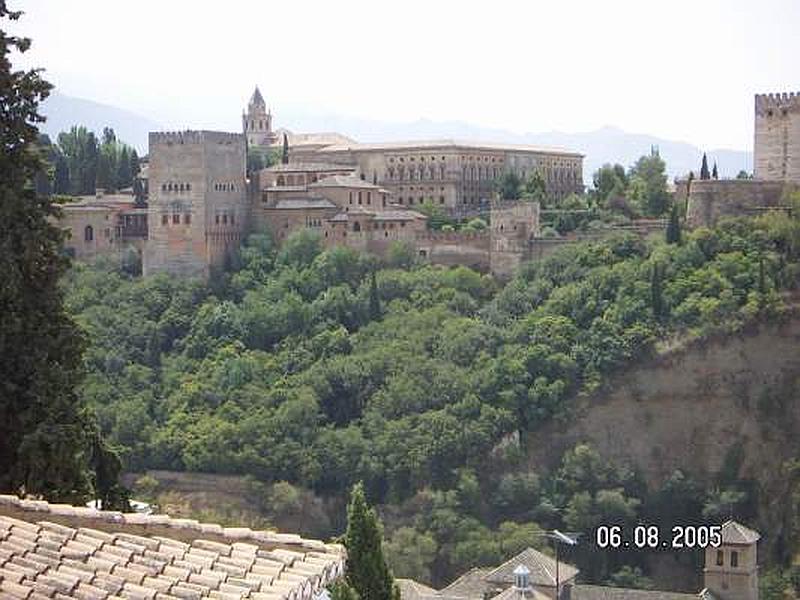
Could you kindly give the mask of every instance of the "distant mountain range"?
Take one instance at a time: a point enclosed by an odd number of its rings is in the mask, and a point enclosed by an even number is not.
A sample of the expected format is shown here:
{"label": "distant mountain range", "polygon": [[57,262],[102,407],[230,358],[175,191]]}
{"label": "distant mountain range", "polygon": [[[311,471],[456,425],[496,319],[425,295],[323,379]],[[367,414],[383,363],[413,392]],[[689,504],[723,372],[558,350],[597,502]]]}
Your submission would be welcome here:
{"label": "distant mountain range", "polygon": [[[726,149],[701,149],[689,143],[664,139],[649,135],[629,133],[614,127],[604,127],[591,132],[572,133],[554,132],[517,134],[506,130],[486,128],[459,121],[436,122],[424,119],[405,123],[368,120],[344,116],[331,116],[300,114],[287,114],[283,119],[277,114],[278,125],[298,132],[335,131],[364,142],[451,138],[462,140],[487,141],[561,147],[585,153],[584,174],[586,184],[591,183],[591,174],[604,163],[619,163],[628,167],[655,145],[665,161],[671,177],[699,170],[703,151],[707,152],[710,164],[717,161],[721,177],[734,177],[741,169],[751,173],[753,166],[752,152]],[[55,93],[44,103],[42,112],[49,118],[42,129],[54,139],[60,131],[68,130],[72,125],[81,124],[99,133],[105,125],[115,128],[118,138],[134,146],[141,152],[147,152],[147,132],[165,128],[156,121],[124,109]]]}
{"label": "distant mountain range", "polygon": [[41,112],[48,118],[39,129],[49,135],[54,142],[60,132],[69,130],[72,126],[83,125],[100,136],[104,127],[112,127],[115,131],[117,138],[133,146],[142,154],[147,152],[149,131],[158,131],[164,127],[155,121],[121,108],[84,99],[64,95],[54,91],[43,104]]}

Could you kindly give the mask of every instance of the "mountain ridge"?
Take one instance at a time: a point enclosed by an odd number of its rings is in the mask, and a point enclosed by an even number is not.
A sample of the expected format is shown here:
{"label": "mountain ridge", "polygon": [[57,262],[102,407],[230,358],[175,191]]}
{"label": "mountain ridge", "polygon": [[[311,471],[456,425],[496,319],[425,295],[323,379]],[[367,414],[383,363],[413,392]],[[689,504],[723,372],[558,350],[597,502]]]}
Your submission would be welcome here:
{"label": "mountain ridge", "polygon": [[[607,125],[591,131],[573,133],[557,131],[515,133],[506,129],[485,127],[458,120],[439,121],[423,118],[408,122],[392,122],[329,114],[313,114],[287,111],[279,126],[295,131],[336,131],[362,142],[393,141],[409,141],[434,138],[451,138],[568,148],[584,154],[584,182],[590,186],[592,174],[605,163],[619,163],[626,167],[630,166],[641,156],[656,146],[667,164],[669,178],[687,174],[691,170],[698,172],[703,153],[707,153],[711,164],[717,161],[721,177],[734,177],[741,169],[752,173],[753,157],[750,151],[730,149],[702,149],[687,142],[663,139],[653,135],[627,132],[614,125]],[[149,131],[164,129],[166,124],[123,108],[54,92],[43,104],[42,111],[47,118],[41,129],[55,140],[58,133],[78,124],[85,125],[99,134],[104,126],[113,127],[120,139],[134,146],[142,153],[147,152],[147,135]]]}

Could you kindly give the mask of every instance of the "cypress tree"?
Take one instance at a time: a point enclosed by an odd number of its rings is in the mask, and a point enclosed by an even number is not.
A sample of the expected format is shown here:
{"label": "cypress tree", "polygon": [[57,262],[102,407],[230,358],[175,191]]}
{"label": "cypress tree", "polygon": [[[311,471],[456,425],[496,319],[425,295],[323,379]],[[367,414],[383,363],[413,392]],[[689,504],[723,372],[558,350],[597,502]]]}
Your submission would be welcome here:
{"label": "cypress tree", "polygon": [[673,205],[672,209],[671,209],[666,231],[666,242],[669,244],[681,244],[681,226],[677,206]]}
{"label": "cypress tree", "polygon": [[281,160],[282,164],[289,164],[289,147],[287,133],[283,133],[283,142],[282,155]]}
{"label": "cypress tree", "polygon": [[712,177],[714,180],[718,180],[718,169],[716,161],[715,160],[713,167],[712,173]]}
{"label": "cypress tree", "polygon": [[[81,374],[83,341],[78,328],[65,311],[59,279],[69,265],[62,253],[63,233],[51,221],[59,213],[48,197],[36,195],[32,184],[36,173],[43,169],[43,159],[36,149],[37,127],[44,119],[38,112],[38,104],[47,97],[52,86],[42,79],[38,70],[14,71],[8,55],[29,49],[30,40],[6,34],[4,25],[0,31],[0,131],[3,149],[0,155],[0,320],[0,485],[0,490],[39,495],[53,501],[83,501],[91,490],[89,427],[87,418],[75,391]],[[0,0],[0,20],[16,21],[22,13],[8,10],[4,0]]]}
{"label": "cypress tree", "polygon": [[369,312],[370,320],[378,320],[381,316],[381,309],[379,293],[376,278],[374,270],[371,275],[369,305]]}
{"label": "cypress tree", "polygon": [[664,315],[663,286],[663,269],[658,263],[654,263],[652,268],[651,275],[651,303],[653,315],[657,320],[661,320]]}
{"label": "cypress tree", "polygon": [[700,174],[700,180],[706,180],[710,179],[710,175],[707,158],[706,154],[704,152],[702,159]]}
{"label": "cypress tree", "polygon": [[367,600],[399,600],[399,591],[383,556],[382,543],[382,528],[375,512],[366,502],[363,484],[358,483],[353,488],[348,509],[348,523],[344,541],[348,556],[347,562],[346,583],[357,592],[360,598]]}

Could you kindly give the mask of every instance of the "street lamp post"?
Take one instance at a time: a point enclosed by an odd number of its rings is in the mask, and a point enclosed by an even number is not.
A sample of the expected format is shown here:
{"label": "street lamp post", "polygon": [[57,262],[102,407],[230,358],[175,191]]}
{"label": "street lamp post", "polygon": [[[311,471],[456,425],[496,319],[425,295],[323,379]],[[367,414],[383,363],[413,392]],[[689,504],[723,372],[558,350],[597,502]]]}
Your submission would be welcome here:
{"label": "street lamp post", "polygon": [[568,545],[573,546],[577,544],[577,539],[578,535],[574,534],[566,534],[554,529],[551,531],[546,531],[541,534],[543,536],[554,540],[554,544],[556,568],[555,578],[556,580],[556,600],[560,600],[560,585],[559,562],[559,543],[564,543]]}

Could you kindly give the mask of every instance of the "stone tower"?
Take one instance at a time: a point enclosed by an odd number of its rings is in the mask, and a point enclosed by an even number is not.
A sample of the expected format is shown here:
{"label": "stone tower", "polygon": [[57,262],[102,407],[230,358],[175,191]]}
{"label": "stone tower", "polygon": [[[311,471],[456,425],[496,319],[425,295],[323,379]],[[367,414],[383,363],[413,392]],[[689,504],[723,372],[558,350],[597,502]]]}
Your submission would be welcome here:
{"label": "stone tower", "polygon": [[149,183],[148,238],[145,249],[143,266],[145,275],[161,271],[179,275],[207,277],[213,268],[224,268],[226,261],[238,248],[247,215],[245,180],[246,147],[244,134],[203,131],[187,131],[170,133],[149,133]]}
{"label": "stone tower", "polygon": [[758,600],[757,543],[760,538],[759,532],[751,530],[732,520],[729,520],[722,525],[722,542],[718,548],[708,547],[705,552],[704,587],[722,600]]}
{"label": "stone tower", "polygon": [[800,93],[781,93],[755,95],[755,128],[754,151],[755,179],[789,182],[800,182]]}
{"label": "stone tower", "polygon": [[243,131],[246,136],[248,147],[267,147],[273,145],[276,141],[277,137],[272,130],[272,116],[257,85],[248,104],[247,111],[242,115],[243,125]]}
{"label": "stone tower", "polygon": [[492,202],[490,213],[490,266],[493,274],[503,277],[510,277],[523,260],[528,258],[530,240],[539,235],[540,225],[540,206],[538,202],[528,201],[508,201],[496,200]]}

